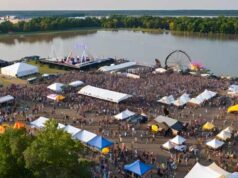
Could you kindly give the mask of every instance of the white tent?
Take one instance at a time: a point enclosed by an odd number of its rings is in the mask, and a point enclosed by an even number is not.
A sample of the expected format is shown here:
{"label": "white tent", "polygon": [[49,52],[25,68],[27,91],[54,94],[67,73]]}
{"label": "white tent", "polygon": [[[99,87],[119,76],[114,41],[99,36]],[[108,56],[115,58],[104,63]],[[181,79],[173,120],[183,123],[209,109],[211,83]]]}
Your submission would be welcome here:
{"label": "white tent", "polygon": [[217,138],[221,139],[222,140],[226,140],[231,138],[231,133],[227,131],[222,130],[218,135],[217,133]]}
{"label": "white tent", "polygon": [[228,90],[228,94],[231,95],[235,95],[233,96],[238,95],[238,85],[231,85]]}
{"label": "white tent", "polygon": [[156,68],[154,72],[155,73],[165,73],[167,70],[163,68]]}
{"label": "white tent", "polygon": [[186,104],[190,101],[190,98],[188,94],[186,93],[185,93],[179,97],[179,98],[172,103],[176,106],[182,106]]}
{"label": "white tent", "polygon": [[202,165],[198,163],[197,162],[185,177],[186,178],[225,178],[226,176],[218,172],[213,170],[213,169]]}
{"label": "white tent", "polygon": [[179,145],[183,144],[186,140],[186,139],[178,135],[176,136],[172,139],[170,139],[170,142],[175,144]]}
{"label": "white tent", "polygon": [[49,120],[49,118],[43,117],[39,117],[39,118],[35,120],[32,122],[31,121],[31,125],[37,128],[43,128],[45,123]]}
{"label": "white tent", "polygon": [[1,68],[1,72],[4,76],[5,75],[16,77],[21,77],[37,73],[39,72],[38,67],[28,64],[24,63],[15,63],[15,64]]}
{"label": "white tent", "polygon": [[82,142],[86,143],[92,139],[97,136],[97,135],[93,133],[86,130],[83,130],[79,132],[72,137],[74,138],[81,141]]}
{"label": "white tent", "polygon": [[84,83],[84,82],[77,80],[79,81],[74,81],[70,83],[68,84],[73,87],[77,87],[83,85]]}
{"label": "white tent", "polygon": [[170,142],[172,141],[168,141],[162,145],[163,148],[167,150],[170,150],[174,148],[176,146],[172,143]]}
{"label": "white tent", "polygon": [[173,103],[175,101],[173,96],[171,95],[169,96],[165,96],[159,100],[158,101],[158,102],[169,105]]}
{"label": "white tent", "polygon": [[114,118],[116,118],[118,120],[123,120],[128,118],[134,115],[135,115],[135,113],[127,109],[122,112],[114,116]]}
{"label": "white tent", "polygon": [[189,102],[190,103],[198,105],[200,105],[205,101],[209,100],[217,95],[217,93],[212,91],[207,90],[203,90],[205,91],[203,92],[196,97],[191,99]]}
{"label": "white tent", "polygon": [[112,102],[118,103],[131,97],[133,96],[123,93],[113,91],[105,89],[95,87],[88,85],[84,87],[77,93],[84,95],[93,97],[104,100]]}
{"label": "white tent", "polygon": [[220,167],[214,162],[207,167],[218,173],[227,177],[227,176],[231,174]]}
{"label": "white tent", "polygon": [[58,92],[62,92],[62,87],[65,85],[61,83],[55,83],[50,85],[47,87],[47,88],[53,91]]}
{"label": "white tent", "polygon": [[82,130],[80,129],[70,125],[68,125],[64,128],[64,132],[65,131],[73,136]]}
{"label": "white tent", "polygon": [[131,67],[136,65],[136,62],[127,62],[125,63],[118,64],[116,65],[104,66],[99,68],[98,70],[100,71],[107,72],[114,71],[126,68]]}
{"label": "white tent", "polygon": [[214,149],[217,149],[224,145],[224,142],[221,141],[215,138],[215,139],[212,140],[207,142],[206,145]]}
{"label": "white tent", "polygon": [[233,133],[233,128],[230,126],[229,126],[222,131],[224,131],[228,132]]}
{"label": "white tent", "polygon": [[14,100],[14,97],[10,95],[5,95],[7,96],[0,97],[0,104]]}
{"label": "white tent", "polygon": [[[31,125],[32,126],[36,128],[40,129],[45,127],[45,123],[49,120],[49,118],[43,117],[39,117],[39,118],[35,120],[30,123]],[[58,123],[58,127],[56,128],[61,129],[62,129],[66,126],[64,124]]]}

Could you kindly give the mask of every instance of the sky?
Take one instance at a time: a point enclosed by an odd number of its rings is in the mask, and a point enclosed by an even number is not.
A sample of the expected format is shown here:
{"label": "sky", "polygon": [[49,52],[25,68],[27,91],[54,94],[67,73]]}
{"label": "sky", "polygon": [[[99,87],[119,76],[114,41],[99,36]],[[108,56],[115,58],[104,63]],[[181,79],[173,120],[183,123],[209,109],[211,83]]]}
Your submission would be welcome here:
{"label": "sky", "polygon": [[0,0],[0,10],[157,10],[164,9],[162,10],[179,9],[229,9],[238,10],[238,0]]}

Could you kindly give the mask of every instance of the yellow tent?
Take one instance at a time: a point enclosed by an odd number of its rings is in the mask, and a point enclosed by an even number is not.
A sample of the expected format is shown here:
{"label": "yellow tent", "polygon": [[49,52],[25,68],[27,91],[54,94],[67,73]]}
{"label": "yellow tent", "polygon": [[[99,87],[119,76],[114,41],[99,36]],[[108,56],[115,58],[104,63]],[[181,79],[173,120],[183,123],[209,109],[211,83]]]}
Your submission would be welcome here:
{"label": "yellow tent", "polygon": [[101,152],[104,154],[108,154],[110,151],[111,150],[107,147],[103,148]]}
{"label": "yellow tent", "polygon": [[26,127],[24,123],[20,122],[16,122],[13,127],[15,129],[25,128]]}
{"label": "yellow tent", "polygon": [[2,126],[0,126],[0,134],[3,134],[5,132],[5,128]]}
{"label": "yellow tent", "polygon": [[230,113],[238,112],[238,103],[237,105],[231,106],[228,108],[227,112]]}
{"label": "yellow tent", "polygon": [[151,128],[152,131],[157,132],[159,131],[159,129],[157,125],[152,125]]}
{"label": "yellow tent", "polygon": [[57,95],[56,97],[56,101],[63,101],[61,100],[65,99],[65,97],[61,95]]}
{"label": "yellow tent", "polygon": [[215,125],[209,122],[207,122],[207,123],[203,125],[202,129],[205,130],[211,130],[215,128]]}

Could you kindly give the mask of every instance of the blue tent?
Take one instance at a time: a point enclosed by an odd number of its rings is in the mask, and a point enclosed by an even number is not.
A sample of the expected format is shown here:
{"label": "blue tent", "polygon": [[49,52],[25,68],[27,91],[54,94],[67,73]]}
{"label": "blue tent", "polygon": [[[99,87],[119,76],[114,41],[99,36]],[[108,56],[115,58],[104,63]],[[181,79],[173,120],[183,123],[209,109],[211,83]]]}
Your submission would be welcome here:
{"label": "blue tent", "polygon": [[148,165],[144,163],[139,160],[136,161],[130,164],[128,164],[124,166],[124,170],[126,170],[136,174],[140,176],[142,176],[147,172],[152,169],[152,166]]}
{"label": "blue tent", "polygon": [[103,150],[102,149],[109,146],[113,144],[114,143],[100,136],[97,136],[95,137],[88,142],[86,143],[89,145],[93,147],[95,147],[99,149],[99,150]]}

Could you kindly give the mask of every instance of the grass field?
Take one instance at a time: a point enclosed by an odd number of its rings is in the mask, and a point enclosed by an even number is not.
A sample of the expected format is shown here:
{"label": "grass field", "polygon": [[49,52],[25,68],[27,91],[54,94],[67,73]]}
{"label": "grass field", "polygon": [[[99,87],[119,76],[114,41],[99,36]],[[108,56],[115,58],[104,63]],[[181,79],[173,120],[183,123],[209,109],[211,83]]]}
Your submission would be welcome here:
{"label": "grass field", "polygon": [[22,79],[11,77],[0,75],[0,83],[5,87],[6,87],[12,84],[22,85],[27,84],[27,81]]}
{"label": "grass field", "polygon": [[42,74],[46,73],[49,74],[61,74],[66,72],[67,71],[55,68],[50,68],[48,65],[42,64],[33,60],[31,60],[26,63],[37,66],[39,69],[39,73]]}

